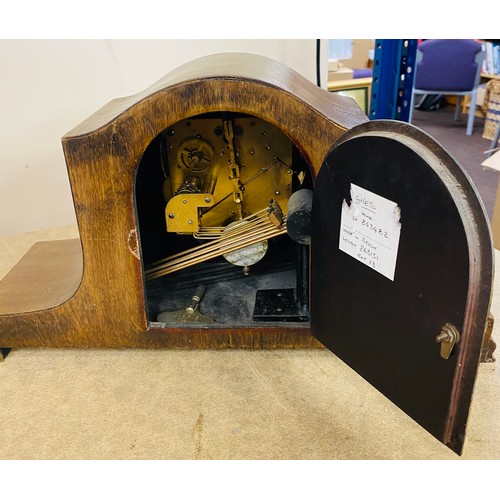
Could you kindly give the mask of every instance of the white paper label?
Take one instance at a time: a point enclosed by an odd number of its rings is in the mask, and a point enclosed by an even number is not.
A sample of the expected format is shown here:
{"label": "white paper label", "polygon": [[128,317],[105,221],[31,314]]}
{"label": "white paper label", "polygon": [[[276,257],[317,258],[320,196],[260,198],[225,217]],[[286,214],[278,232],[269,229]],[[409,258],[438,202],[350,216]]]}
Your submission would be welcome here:
{"label": "white paper label", "polygon": [[351,195],[352,201],[349,207],[344,199],[342,207],[339,249],[393,281],[395,272],[401,227],[400,218],[400,209],[397,204],[391,201],[351,183]]}

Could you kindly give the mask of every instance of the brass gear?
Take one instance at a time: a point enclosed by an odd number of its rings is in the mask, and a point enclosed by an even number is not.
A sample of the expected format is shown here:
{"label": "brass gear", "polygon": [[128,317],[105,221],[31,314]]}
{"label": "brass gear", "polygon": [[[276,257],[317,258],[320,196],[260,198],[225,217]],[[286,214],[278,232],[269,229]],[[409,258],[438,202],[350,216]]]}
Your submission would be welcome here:
{"label": "brass gear", "polygon": [[205,139],[197,137],[191,137],[182,141],[177,152],[177,162],[180,167],[184,167],[193,172],[201,172],[210,166],[215,159],[215,153],[213,145]]}

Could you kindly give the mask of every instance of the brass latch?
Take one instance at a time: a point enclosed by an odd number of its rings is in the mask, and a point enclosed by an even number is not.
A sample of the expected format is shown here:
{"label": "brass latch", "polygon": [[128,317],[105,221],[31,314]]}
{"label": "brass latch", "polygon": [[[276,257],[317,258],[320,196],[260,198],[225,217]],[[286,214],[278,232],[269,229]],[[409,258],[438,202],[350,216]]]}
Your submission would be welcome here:
{"label": "brass latch", "polygon": [[436,342],[441,344],[440,349],[440,354],[443,359],[448,359],[454,347],[460,340],[460,334],[458,330],[455,326],[450,323],[446,323],[442,328],[441,332],[436,338]]}

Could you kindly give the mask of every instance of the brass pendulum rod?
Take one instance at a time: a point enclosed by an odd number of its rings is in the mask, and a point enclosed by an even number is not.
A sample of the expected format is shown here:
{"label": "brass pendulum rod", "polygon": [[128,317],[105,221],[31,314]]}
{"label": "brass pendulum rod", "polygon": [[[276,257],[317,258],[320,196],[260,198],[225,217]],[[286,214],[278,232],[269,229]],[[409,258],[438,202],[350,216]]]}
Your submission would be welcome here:
{"label": "brass pendulum rod", "polygon": [[239,219],[243,219],[242,212],[242,201],[243,193],[240,184],[240,168],[236,156],[234,140],[234,135],[233,122],[230,120],[223,120],[224,134],[228,142],[229,154],[229,169],[230,173],[229,178],[231,180],[233,187],[233,199],[236,205],[236,210],[237,210]]}

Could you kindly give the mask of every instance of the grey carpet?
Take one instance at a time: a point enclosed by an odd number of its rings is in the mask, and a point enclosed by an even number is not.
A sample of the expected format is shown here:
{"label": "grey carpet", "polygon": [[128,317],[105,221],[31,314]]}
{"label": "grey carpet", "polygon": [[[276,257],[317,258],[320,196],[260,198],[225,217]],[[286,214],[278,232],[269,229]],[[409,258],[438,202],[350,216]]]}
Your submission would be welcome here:
{"label": "grey carpet", "polygon": [[484,123],[482,118],[476,117],[472,136],[466,136],[465,132],[467,115],[462,115],[461,121],[455,122],[453,117],[454,111],[454,106],[447,106],[437,111],[421,111],[415,110],[412,123],[430,135],[446,149],[464,169],[468,173],[477,189],[485,205],[486,210],[491,220],[493,213],[498,181],[498,173],[483,168],[481,164],[487,156],[483,152],[489,149],[491,141],[482,138]]}

